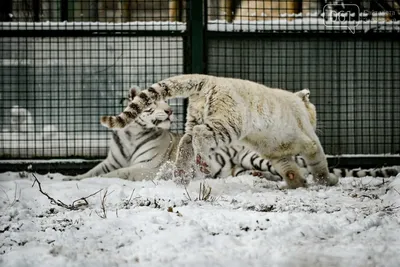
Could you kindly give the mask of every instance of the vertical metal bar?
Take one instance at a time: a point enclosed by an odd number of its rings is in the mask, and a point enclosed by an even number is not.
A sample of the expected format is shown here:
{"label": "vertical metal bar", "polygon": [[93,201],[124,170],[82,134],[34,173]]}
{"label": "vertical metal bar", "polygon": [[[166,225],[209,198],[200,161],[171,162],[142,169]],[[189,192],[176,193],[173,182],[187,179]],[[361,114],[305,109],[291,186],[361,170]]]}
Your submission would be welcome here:
{"label": "vertical metal bar", "polygon": [[203,13],[203,1],[199,0],[190,0],[189,3],[190,8],[189,9],[189,13],[188,28],[190,36],[190,46],[192,59],[191,63],[191,73],[204,73],[204,36]]}
{"label": "vertical metal bar", "polygon": [[184,20],[186,22],[187,28],[186,35],[185,33],[182,37],[183,47],[183,71],[186,75],[187,74],[191,73],[191,42],[190,44],[191,36],[190,38],[191,33],[190,22],[190,18],[189,13],[191,8],[190,3],[193,0],[185,0],[186,6],[186,16]]}
{"label": "vertical metal bar", "polygon": [[33,15],[33,21],[35,22],[39,22],[40,20],[40,1],[38,0],[34,0],[32,1]]}
{"label": "vertical metal bar", "polygon": [[203,14],[204,12],[204,19],[203,38],[203,63],[204,61],[203,72],[204,74],[208,74],[208,58],[209,48],[207,36],[206,34],[208,29],[209,10],[208,9],[208,1],[206,0],[204,3],[203,8],[204,6]]}
{"label": "vertical metal bar", "polygon": [[182,22],[183,20],[183,0],[179,0],[178,3],[178,15],[177,17],[178,21]]}
{"label": "vertical metal bar", "polygon": [[61,0],[61,6],[60,10],[61,14],[60,13],[61,19],[62,23],[63,21],[67,21],[68,19],[68,0]]}

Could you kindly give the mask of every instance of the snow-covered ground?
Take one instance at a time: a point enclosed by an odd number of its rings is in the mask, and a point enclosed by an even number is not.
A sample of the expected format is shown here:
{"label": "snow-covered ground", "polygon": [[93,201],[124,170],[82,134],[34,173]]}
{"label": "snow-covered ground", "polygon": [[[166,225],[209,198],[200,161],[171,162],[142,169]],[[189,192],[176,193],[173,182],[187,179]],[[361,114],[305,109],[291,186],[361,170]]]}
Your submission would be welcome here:
{"label": "snow-covered ground", "polygon": [[[187,187],[188,197],[184,188],[176,185],[171,181],[162,180],[134,182],[117,179],[92,178],[77,182],[63,182],[60,174],[37,175],[44,192],[68,205],[75,200],[104,189],[87,200],[89,204],[77,210],[70,210],[54,205],[39,191],[37,183],[33,185],[34,176],[8,172],[0,175],[0,266],[41,266],[97,266],[206,266],[286,266],[323,267],[338,266],[355,267],[377,266],[400,267],[400,176],[384,179],[367,177],[360,179],[350,177],[341,179],[339,185],[328,188],[311,184],[308,189],[278,190],[277,184],[249,176],[215,180],[196,179]],[[198,200],[199,186],[204,182],[212,188],[210,197],[206,201]],[[105,205],[106,217],[101,209],[101,201],[106,192]]]}

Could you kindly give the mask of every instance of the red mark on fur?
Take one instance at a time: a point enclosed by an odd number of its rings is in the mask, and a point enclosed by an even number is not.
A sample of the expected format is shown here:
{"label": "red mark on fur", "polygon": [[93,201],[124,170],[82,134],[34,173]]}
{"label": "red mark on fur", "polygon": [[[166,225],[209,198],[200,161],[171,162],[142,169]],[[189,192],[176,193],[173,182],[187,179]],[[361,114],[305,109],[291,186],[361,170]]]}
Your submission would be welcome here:
{"label": "red mark on fur", "polygon": [[208,164],[202,160],[201,156],[199,155],[197,155],[196,158],[196,164],[197,164],[203,167],[208,167]]}
{"label": "red mark on fur", "polygon": [[262,177],[263,173],[262,175],[262,172],[257,171],[253,171],[251,174],[253,175],[251,176]]}
{"label": "red mark on fur", "polygon": [[174,171],[174,175],[180,177],[182,177],[186,175],[186,171],[185,171],[181,169],[178,169]]}
{"label": "red mark on fur", "polygon": [[287,175],[290,180],[292,180],[296,177],[295,176],[293,172],[289,172]]}

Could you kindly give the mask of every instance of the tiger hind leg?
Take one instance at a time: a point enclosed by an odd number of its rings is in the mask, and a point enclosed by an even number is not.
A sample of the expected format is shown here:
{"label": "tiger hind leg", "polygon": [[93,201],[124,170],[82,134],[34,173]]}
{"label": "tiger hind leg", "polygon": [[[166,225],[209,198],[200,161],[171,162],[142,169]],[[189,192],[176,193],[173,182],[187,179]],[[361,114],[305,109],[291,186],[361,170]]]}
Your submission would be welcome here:
{"label": "tiger hind leg", "polygon": [[302,156],[303,156],[309,171],[313,177],[314,181],[319,184],[332,186],[337,184],[339,180],[337,176],[332,173],[330,173],[328,167],[328,163],[324,152],[322,146],[317,138],[313,140],[305,141]]}

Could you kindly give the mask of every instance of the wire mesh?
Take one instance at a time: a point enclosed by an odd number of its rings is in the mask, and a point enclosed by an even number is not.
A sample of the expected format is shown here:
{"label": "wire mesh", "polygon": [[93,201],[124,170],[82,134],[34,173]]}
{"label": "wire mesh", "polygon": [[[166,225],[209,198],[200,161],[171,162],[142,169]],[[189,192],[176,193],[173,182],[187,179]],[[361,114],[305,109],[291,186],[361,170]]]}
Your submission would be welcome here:
{"label": "wire mesh", "polygon": [[77,1],[65,0],[3,0],[1,4],[1,21],[26,22],[57,22],[61,21],[76,22],[105,22],[112,23],[168,21],[168,22],[179,21],[185,21],[186,15],[186,1],[180,0],[83,0]]}
{"label": "wire mesh", "polygon": [[209,1],[205,4],[207,15],[206,53],[207,73],[213,75],[249,79],[273,87],[282,88],[292,91],[308,88],[311,92],[311,101],[316,104],[319,117],[319,134],[326,153],[331,155],[356,154],[400,154],[400,74],[398,70],[400,66],[399,1],[234,1],[224,0],[219,2]]}
{"label": "wire mesh", "polygon": [[400,15],[400,0],[373,0],[369,1],[357,0],[305,0],[301,1],[295,0],[278,1],[274,0],[209,0],[205,1],[208,25],[207,29],[210,31],[227,32],[306,32],[314,31],[323,32],[362,32],[377,28],[387,31],[398,31]]}
{"label": "wire mesh", "polygon": [[[196,21],[201,28],[191,29],[190,11],[194,2],[181,0],[3,0],[0,4],[0,70],[0,123],[3,127],[0,136],[0,158],[22,159],[27,158],[64,158],[68,157],[101,158],[107,154],[109,133],[99,122],[100,115],[117,115],[125,105],[123,99],[132,85],[143,88],[163,78],[189,72],[195,66],[205,66],[204,72],[215,75],[249,79],[271,86],[294,91],[309,87],[311,91],[311,99],[317,106],[319,117],[319,134],[327,154],[389,154],[400,153],[400,41],[399,0],[363,1],[334,1],[210,0],[204,1],[204,25]],[[185,109],[184,100],[170,100],[178,119],[171,130],[183,133]],[[192,35],[203,43],[196,47],[205,52],[190,48]]]}
{"label": "wire mesh", "polygon": [[[0,123],[3,127],[0,136],[0,158],[65,158],[69,157],[90,158],[100,158],[107,155],[110,131],[100,125],[100,115],[118,115],[126,106],[126,98],[131,87],[145,88],[158,80],[184,73],[184,32],[170,33],[183,25],[184,16],[171,18],[174,13],[168,8],[170,3],[165,1],[32,1],[13,0],[9,2],[12,8],[7,16],[2,11],[2,18],[8,18],[1,24],[2,34],[0,49],[0,72],[1,94]],[[185,113],[184,100],[178,99],[169,101],[174,111],[176,121],[170,130],[182,133]],[[67,21],[61,23],[63,15],[67,17]]]}

